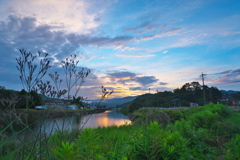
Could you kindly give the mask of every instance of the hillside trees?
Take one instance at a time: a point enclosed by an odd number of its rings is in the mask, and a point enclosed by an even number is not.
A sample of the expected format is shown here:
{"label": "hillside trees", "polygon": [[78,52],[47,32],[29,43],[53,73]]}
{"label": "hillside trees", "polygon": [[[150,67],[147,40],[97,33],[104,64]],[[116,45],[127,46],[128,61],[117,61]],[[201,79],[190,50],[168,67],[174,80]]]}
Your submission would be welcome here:
{"label": "hillside trees", "polygon": [[[142,107],[163,107],[167,108],[170,107],[174,107],[189,106],[191,102],[196,103],[200,104],[198,105],[203,105],[203,87],[198,83],[200,82],[193,82],[189,83],[185,83],[181,88],[177,88],[172,91],[157,92],[156,94],[148,94],[142,95],[135,99],[128,107],[129,111],[133,112],[133,111]],[[206,93],[205,97],[207,102],[210,103],[210,102],[215,103],[219,102],[219,101],[221,97],[221,92],[215,87],[211,87],[205,86],[205,93]]]}
{"label": "hillside trees", "polygon": [[220,92],[217,87],[215,87],[211,86],[213,87],[208,88],[210,87],[206,87],[206,91],[205,89],[206,95],[206,100],[209,102],[215,103],[219,102],[219,100],[222,96],[221,90]]}
{"label": "hillside trees", "polygon": [[235,99],[233,100],[239,100],[240,98],[240,92],[236,92],[238,93],[234,94],[233,98]]}
{"label": "hillside trees", "polygon": [[36,104],[37,105],[41,105],[42,103],[42,99],[40,99],[37,93],[33,91],[32,91],[29,93],[28,93],[23,89],[20,91],[8,90],[3,87],[5,89],[0,89],[0,110],[11,110],[13,109],[12,105],[13,106],[12,102],[15,102],[14,107],[15,108],[24,108],[26,107],[26,103],[27,99],[29,99],[34,102],[34,105],[31,105],[30,108],[34,108]]}

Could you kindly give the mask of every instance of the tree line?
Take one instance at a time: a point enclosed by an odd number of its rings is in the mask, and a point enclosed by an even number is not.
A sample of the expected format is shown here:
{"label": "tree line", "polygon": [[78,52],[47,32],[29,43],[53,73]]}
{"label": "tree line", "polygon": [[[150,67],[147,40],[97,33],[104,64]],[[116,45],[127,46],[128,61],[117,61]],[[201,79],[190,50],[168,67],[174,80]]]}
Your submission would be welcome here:
{"label": "tree line", "polygon": [[33,91],[29,92],[29,93],[23,89],[21,91],[7,90],[4,86],[0,86],[0,109],[3,110],[17,108],[26,108],[26,103],[28,99],[29,103],[29,108],[35,108],[35,106],[37,106],[42,105],[43,99],[37,92]]}
{"label": "tree line", "polygon": [[[190,82],[192,83],[187,83],[182,86],[182,87],[174,89],[173,91],[168,91],[158,92],[154,94],[145,94],[140,96],[130,103],[129,104],[126,108],[130,113],[140,108],[145,107],[162,107],[166,108],[173,107],[177,107],[190,106],[190,103],[194,103],[200,105],[200,106],[204,105],[204,97],[207,104],[210,103],[216,103],[221,102],[222,94],[220,90],[216,87],[208,87],[206,84],[204,87],[197,82]],[[204,94],[205,91],[205,96]]]}

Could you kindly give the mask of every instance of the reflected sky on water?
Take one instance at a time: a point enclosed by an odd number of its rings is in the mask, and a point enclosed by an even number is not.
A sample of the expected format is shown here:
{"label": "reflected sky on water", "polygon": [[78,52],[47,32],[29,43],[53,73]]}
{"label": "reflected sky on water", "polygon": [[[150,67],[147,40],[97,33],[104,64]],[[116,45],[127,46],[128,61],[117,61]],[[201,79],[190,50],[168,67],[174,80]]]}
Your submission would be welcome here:
{"label": "reflected sky on water", "polygon": [[40,130],[44,133],[51,134],[51,132],[55,132],[56,130],[60,131],[76,129],[89,128],[105,127],[112,126],[118,126],[126,124],[131,124],[131,122],[128,118],[128,117],[120,113],[113,110],[107,110],[106,112],[100,113],[82,116],[75,116],[63,118],[50,119],[40,120],[35,124],[34,129],[35,132],[40,132]]}

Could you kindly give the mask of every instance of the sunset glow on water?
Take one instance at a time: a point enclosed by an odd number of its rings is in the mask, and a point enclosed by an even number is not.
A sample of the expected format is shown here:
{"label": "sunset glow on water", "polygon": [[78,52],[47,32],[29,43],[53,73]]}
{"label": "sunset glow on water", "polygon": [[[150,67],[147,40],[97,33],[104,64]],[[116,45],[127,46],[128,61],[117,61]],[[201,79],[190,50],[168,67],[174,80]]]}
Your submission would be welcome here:
{"label": "sunset glow on water", "polygon": [[75,129],[92,128],[103,127],[114,126],[129,125],[132,123],[131,122],[126,115],[125,117],[124,115],[113,110],[109,110],[102,113],[93,114],[80,117],[76,116],[70,117],[51,119],[51,118],[44,120],[44,122],[40,121],[39,122],[35,124],[34,128],[35,132],[39,132],[40,130],[40,126],[42,126],[41,131],[48,134],[49,133],[53,131],[60,130],[70,130]]}

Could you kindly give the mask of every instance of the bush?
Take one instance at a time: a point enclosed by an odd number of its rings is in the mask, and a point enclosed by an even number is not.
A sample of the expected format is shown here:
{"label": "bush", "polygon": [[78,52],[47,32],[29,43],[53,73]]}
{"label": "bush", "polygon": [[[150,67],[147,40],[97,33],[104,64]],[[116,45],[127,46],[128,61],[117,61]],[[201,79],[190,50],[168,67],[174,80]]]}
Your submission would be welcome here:
{"label": "bush", "polygon": [[129,108],[128,112],[129,110],[129,113],[133,113],[134,111],[139,109],[143,107],[142,103],[139,103],[134,101],[133,104],[132,102],[128,108]]}
{"label": "bush", "polygon": [[225,159],[230,160],[236,159],[240,159],[240,146],[239,148],[240,144],[240,134],[237,134],[226,144],[227,148],[225,151],[226,155]]}
{"label": "bush", "polygon": [[195,108],[189,111],[189,114],[191,115],[188,115],[187,120],[191,121],[191,124],[197,127],[210,128],[211,128],[213,124],[219,121],[232,115],[232,111],[225,106],[220,104],[208,104],[210,105]]}

